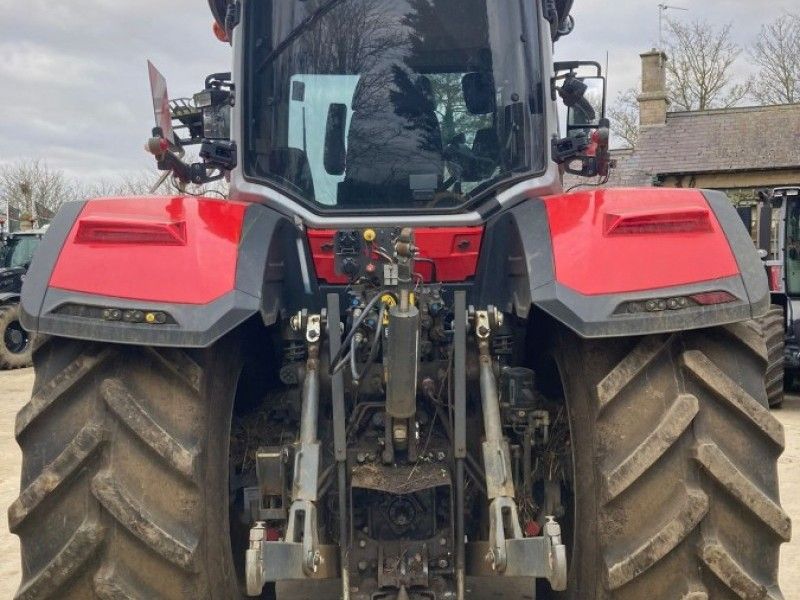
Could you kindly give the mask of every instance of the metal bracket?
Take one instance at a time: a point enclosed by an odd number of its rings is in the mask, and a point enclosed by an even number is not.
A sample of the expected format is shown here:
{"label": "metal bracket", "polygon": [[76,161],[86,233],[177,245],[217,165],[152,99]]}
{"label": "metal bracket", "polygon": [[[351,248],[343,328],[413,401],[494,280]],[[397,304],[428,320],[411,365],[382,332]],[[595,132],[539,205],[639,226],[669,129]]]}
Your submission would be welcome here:
{"label": "metal bracket", "polygon": [[[490,546],[485,558],[486,562],[490,564],[493,571],[498,572],[504,572],[508,566],[507,545],[507,539],[522,539],[522,535],[516,503],[509,497],[499,497],[492,500],[489,511],[490,523],[489,542]],[[511,537],[507,537],[507,529],[511,529]]]}
{"label": "metal bracket", "polygon": [[486,311],[475,310],[473,322],[479,351],[480,383],[485,435],[483,454],[489,509],[490,524],[489,541],[469,544],[468,575],[492,575],[537,577],[549,579],[552,589],[559,591],[566,589],[566,554],[561,539],[560,526],[549,517],[542,538],[524,538],[519,518],[508,443],[503,432],[496,377],[493,369],[489,338],[492,331],[503,325],[503,313],[491,306]]}
{"label": "metal bracket", "polygon": [[472,321],[475,334],[479,340],[488,340],[493,331],[503,326],[504,322],[504,314],[497,307],[489,305],[487,310],[476,310],[471,306],[468,313],[468,320]]}
{"label": "metal bracket", "polygon": [[267,542],[265,524],[261,522],[251,529],[250,546],[246,554],[246,581],[249,595],[260,595],[265,582],[297,579],[338,577],[338,546],[320,546],[317,531],[318,524],[317,509],[320,450],[318,431],[320,391],[320,375],[319,354],[324,314],[307,314],[302,311],[293,318],[292,326],[296,331],[305,328],[305,335],[308,346],[308,357],[302,399],[300,433],[295,458],[292,498],[285,541],[279,542]]}
{"label": "metal bracket", "polygon": [[[312,503],[308,503],[304,508],[309,511],[303,515],[295,513],[293,504],[292,522],[303,520],[302,528],[290,523],[289,530],[293,538],[287,537],[287,541],[273,542],[266,541],[266,526],[264,522],[257,523],[250,533],[250,547],[246,553],[246,583],[248,596],[261,596],[265,583],[281,581],[317,579],[333,579],[339,577],[339,547],[331,545],[318,545],[316,535],[316,510]],[[309,553],[307,544],[296,541],[301,528],[304,535],[313,536],[315,550]]]}
{"label": "metal bracket", "polygon": [[290,511],[285,543],[294,544],[301,544],[303,548],[302,567],[306,575],[310,577],[317,573],[322,562],[322,557],[319,545],[317,530],[317,511],[314,502],[307,500],[298,500],[293,503]]}
{"label": "metal bracket", "polygon": [[484,340],[489,338],[491,333],[491,329],[488,311],[475,311],[475,320],[474,327],[476,335],[479,339]]}
{"label": "metal bracket", "polygon": [[549,573],[546,577],[549,581],[551,586],[554,591],[566,591],[568,582],[568,574],[566,552],[565,546],[562,542],[560,526],[553,517],[547,516],[543,531],[543,536],[548,540],[550,548],[549,557]]}
{"label": "metal bracket", "polygon": [[321,337],[322,320],[320,315],[309,315],[307,320],[306,331],[306,339],[308,343],[314,344],[319,342]]}
{"label": "metal bracket", "polygon": [[[561,530],[559,525],[551,516],[547,518],[541,537],[523,538],[520,531],[515,532],[520,536],[500,541],[505,535],[503,521],[495,521],[491,542],[475,542],[467,545],[467,574],[476,577],[500,576],[507,577],[530,577],[546,579],[554,591],[566,591],[568,581],[566,551],[561,539]],[[510,508],[500,501],[496,506],[498,513],[493,506],[490,519],[503,519],[502,511]],[[499,545],[502,545],[505,565],[502,571],[496,568]]]}

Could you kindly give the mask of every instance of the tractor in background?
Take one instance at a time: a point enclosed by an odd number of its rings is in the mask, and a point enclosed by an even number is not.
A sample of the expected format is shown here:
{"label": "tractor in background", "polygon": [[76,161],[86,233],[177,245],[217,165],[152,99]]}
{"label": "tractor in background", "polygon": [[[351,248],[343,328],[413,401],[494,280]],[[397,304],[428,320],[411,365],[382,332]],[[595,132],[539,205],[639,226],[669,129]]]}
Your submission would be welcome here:
{"label": "tractor in background", "polygon": [[778,407],[782,404],[785,389],[796,387],[800,366],[800,186],[787,186],[759,192],[757,210],[756,243],[764,262],[768,277],[772,306],[762,322],[770,356],[767,383],[771,406]]}
{"label": "tractor in background", "polygon": [[0,333],[2,340],[0,347],[0,369],[16,369],[32,366],[32,357],[33,337],[21,325],[19,313],[19,304],[23,280],[46,229],[35,230],[5,234],[0,247]]}

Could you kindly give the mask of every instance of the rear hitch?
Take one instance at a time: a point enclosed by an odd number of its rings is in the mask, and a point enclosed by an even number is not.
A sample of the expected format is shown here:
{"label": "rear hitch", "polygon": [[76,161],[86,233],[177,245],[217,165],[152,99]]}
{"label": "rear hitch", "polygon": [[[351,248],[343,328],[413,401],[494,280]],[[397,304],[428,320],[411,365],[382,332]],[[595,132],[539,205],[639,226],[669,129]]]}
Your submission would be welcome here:
{"label": "rear hitch", "polygon": [[553,517],[548,517],[540,537],[525,538],[520,524],[508,443],[503,433],[497,385],[491,353],[491,332],[502,325],[502,313],[491,308],[485,311],[474,311],[472,320],[479,351],[480,371],[480,384],[485,434],[483,445],[483,455],[490,515],[489,542],[474,542],[467,545],[467,572],[474,576],[534,577],[547,579],[554,591],[565,591],[567,584],[567,565],[565,548],[562,542],[560,526]]}
{"label": "rear hitch", "polygon": [[276,542],[266,541],[266,524],[260,521],[251,529],[250,546],[246,554],[246,569],[247,593],[251,596],[261,595],[265,583],[283,580],[322,579],[339,577],[338,546],[320,545],[317,533],[318,524],[317,510],[320,452],[318,429],[320,386],[319,357],[323,320],[321,315],[307,315],[304,322],[308,354],[302,399],[300,437],[295,457],[292,503],[290,510],[285,540]]}

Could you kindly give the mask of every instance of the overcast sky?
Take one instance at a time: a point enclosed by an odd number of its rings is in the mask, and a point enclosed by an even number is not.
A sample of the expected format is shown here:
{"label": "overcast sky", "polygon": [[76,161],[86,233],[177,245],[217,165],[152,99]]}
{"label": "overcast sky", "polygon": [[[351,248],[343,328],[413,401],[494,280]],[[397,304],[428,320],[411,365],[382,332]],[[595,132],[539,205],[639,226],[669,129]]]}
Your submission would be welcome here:
{"label": "overcast sky", "polygon": [[[0,164],[22,158],[40,158],[74,176],[87,179],[106,178],[153,167],[153,161],[142,150],[153,121],[145,59],[151,58],[168,78],[171,96],[190,95],[199,90],[206,74],[230,68],[230,48],[216,41],[211,32],[211,15],[204,0],[0,0]],[[654,46],[658,37],[658,0],[575,0],[576,31],[558,45],[559,59],[589,59],[604,62],[607,51],[610,58],[610,96],[637,84],[639,77],[639,53]],[[673,19],[705,19],[720,23],[733,22],[735,39],[743,45],[751,43],[762,23],[779,17],[783,11],[796,8],[798,0],[677,0],[673,3],[692,9],[689,13],[672,12]]]}

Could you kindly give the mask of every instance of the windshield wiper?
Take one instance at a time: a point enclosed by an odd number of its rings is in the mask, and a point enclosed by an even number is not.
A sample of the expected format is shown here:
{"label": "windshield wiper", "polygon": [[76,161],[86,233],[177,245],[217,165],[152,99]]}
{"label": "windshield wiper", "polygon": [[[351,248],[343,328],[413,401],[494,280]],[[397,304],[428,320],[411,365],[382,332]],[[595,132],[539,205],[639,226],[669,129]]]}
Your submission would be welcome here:
{"label": "windshield wiper", "polygon": [[344,0],[329,0],[305,19],[294,29],[266,56],[258,67],[256,72],[259,73],[276,60],[295,40],[315,23],[319,19],[323,17],[333,9],[338,4]]}

